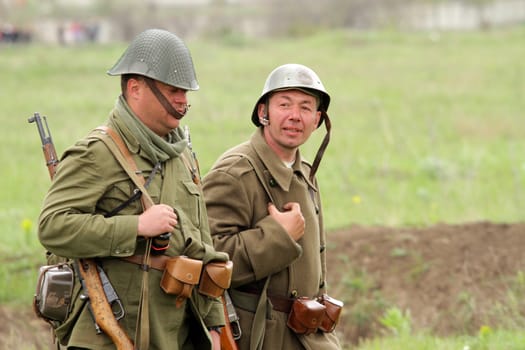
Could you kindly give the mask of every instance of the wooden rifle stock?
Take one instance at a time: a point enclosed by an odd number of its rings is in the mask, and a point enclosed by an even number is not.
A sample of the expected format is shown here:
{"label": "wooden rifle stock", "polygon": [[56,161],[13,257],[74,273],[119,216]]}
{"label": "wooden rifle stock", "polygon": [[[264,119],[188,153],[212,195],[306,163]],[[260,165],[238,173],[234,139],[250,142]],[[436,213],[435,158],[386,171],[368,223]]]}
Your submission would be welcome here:
{"label": "wooden rifle stock", "polygon": [[43,149],[45,160],[46,158],[46,163],[51,179],[53,178],[55,173],[56,173],[56,168],[58,165],[58,159],[54,148],[52,144],[45,144],[47,145],[43,145]]}
{"label": "wooden rifle stock", "polygon": [[224,295],[221,298],[222,300],[225,319],[225,326],[222,330],[220,336],[221,350],[238,350],[238,347],[233,335],[228,312],[226,305],[226,301]]}
{"label": "wooden rifle stock", "polygon": [[[118,350],[134,350],[134,345],[125,332],[120,326],[106,297],[102,283],[99,276],[96,264],[92,259],[78,259],[78,270],[82,277],[93,313],[93,317],[95,322],[111,339],[115,344]],[[44,124],[39,114],[34,112],[34,116],[28,119],[29,123],[36,123],[40,137],[43,151],[51,180],[53,180],[59,162],[47,122],[44,116]]]}
{"label": "wooden rifle stock", "polygon": [[134,350],[134,345],[125,332],[121,327],[115,317],[105,295],[100,277],[98,273],[96,263],[91,259],[79,259],[78,264],[78,269],[85,283],[89,300],[93,313],[93,315],[98,326],[109,336],[116,346],[118,350]]}

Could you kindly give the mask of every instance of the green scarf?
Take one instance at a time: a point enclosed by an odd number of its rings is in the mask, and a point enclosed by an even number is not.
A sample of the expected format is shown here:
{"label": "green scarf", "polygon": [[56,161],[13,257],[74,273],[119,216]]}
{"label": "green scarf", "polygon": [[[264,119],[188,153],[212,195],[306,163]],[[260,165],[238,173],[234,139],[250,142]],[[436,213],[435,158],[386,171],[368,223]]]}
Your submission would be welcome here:
{"label": "green scarf", "polygon": [[138,119],[121,94],[117,100],[113,111],[110,117],[110,121],[127,140],[136,140],[147,157],[155,164],[159,162],[164,162],[169,159],[179,156],[187,146],[187,141],[185,140],[183,131],[179,127],[173,130],[164,138],[156,134]]}

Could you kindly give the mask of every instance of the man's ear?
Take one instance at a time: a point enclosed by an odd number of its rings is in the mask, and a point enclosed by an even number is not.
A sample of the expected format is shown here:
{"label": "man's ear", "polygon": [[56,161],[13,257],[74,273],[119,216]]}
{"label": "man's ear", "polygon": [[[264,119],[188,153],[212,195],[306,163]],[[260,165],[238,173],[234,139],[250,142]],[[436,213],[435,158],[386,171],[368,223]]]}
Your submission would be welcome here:
{"label": "man's ear", "polygon": [[126,88],[128,98],[134,98],[136,99],[139,95],[143,86],[142,85],[143,81],[134,78],[130,78],[127,82],[127,90]]}
{"label": "man's ear", "polygon": [[269,125],[269,118],[267,112],[267,108],[266,104],[259,104],[258,110],[259,122],[261,125],[265,126]]}
{"label": "man's ear", "polygon": [[266,106],[266,104],[262,103],[261,102],[258,106],[258,116],[260,120],[264,115],[267,115]]}

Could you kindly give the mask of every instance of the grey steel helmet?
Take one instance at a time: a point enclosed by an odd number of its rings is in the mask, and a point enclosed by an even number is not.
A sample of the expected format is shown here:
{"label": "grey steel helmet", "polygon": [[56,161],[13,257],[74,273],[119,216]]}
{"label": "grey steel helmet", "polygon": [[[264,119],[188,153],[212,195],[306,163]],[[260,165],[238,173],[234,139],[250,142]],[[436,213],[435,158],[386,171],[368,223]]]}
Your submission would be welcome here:
{"label": "grey steel helmet", "polygon": [[284,64],[274,69],[267,78],[262,91],[261,95],[256,103],[252,113],[252,122],[257,126],[261,126],[258,114],[258,105],[263,102],[272,92],[292,89],[296,88],[301,90],[305,90],[319,97],[320,101],[318,110],[322,112],[320,121],[318,127],[323,123],[330,103],[330,97],[317,74],[312,69],[300,64]]}
{"label": "grey steel helmet", "polygon": [[126,74],[136,74],[145,76],[169,85],[186,90],[198,90],[199,86],[197,81],[193,63],[190,52],[182,40],[174,34],[164,30],[156,29],[148,29],[135,37],[126,50],[116,63],[107,73],[112,76]]}

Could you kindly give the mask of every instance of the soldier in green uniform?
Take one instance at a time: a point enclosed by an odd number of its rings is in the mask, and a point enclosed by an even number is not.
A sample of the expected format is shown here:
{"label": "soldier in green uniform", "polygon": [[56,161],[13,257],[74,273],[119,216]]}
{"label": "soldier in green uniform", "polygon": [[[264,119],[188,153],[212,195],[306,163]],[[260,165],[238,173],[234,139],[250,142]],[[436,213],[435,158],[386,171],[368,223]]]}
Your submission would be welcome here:
{"label": "soldier in green uniform", "polygon": [[[39,221],[39,238],[43,246],[55,255],[74,259],[95,258],[103,268],[123,305],[125,316],[118,322],[132,341],[144,329],[148,329],[149,341],[142,349],[158,350],[187,349],[220,349],[220,327],[224,325],[224,316],[220,298],[202,295],[194,287],[190,296],[177,305],[177,296],[165,292],[160,286],[166,259],[170,257],[185,256],[204,262],[228,260],[227,254],[214,251],[208,221],[194,160],[184,133],[179,124],[188,108],[187,92],[199,89],[190,52],[181,39],[166,30],[150,29],[139,34],[107,74],[121,77],[121,92],[105,125],[119,135],[144,179],[153,204],[144,210],[140,200],[130,200],[138,188],[102,139],[102,131],[94,131],[65,151],[58,166],[56,175],[44,202]],[[69,316],[56,330],[57,340],[68,349],[86,349],[107,350],[116,348],[108,334],[96,334],[93,318],[77,283],[74,289],[72,307]],[[141,265],[148,240],[164,233],[171,233],[167,250],[161,256],[151,256],[151,267]],[[137,322],[145,319],[139,315],[139,305],[147,304],[148,323],[137,327]],[[147,270],[146,294],[142,293],[143,270]],[[143,295],[149,295],[145,301]]]}
{"label": "soldier in green uniform", "polygon": [[310,334],[299,334],[291,329],[287,324],[293,301],[302,297],[314,299],[326,293],[326,247],[319,190],[312,166],[301,157],[299,148],[324,121],[329,122],[327,114],[330,98],[317,74],[308,67],[297,64],[286,64],[276,68],[269,75],[251,116],[251,120],[257,128],[250,139],[223,154],[203,180],[203,187],[210,223],[210,228],[216,249],[229,253],[234,265],[230,295],[239,317],[242,334],[238,342],[240,349],[340,349],[339,341],[333,332],[315,331]]}

